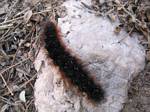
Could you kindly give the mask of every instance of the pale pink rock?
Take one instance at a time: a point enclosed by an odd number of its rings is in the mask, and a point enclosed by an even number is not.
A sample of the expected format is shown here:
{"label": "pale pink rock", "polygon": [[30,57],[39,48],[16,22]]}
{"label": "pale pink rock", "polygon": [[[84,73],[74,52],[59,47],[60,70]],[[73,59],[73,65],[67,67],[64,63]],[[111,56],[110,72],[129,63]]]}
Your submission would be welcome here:
{"label": "pale pink rock", "polygon": [[[59,25],[61,29],[64,36],[64,41],[68,47],[72,50],[72,52],[82,60],[85,65],[96,79],[98,81],[102,84],[102,86],[106,92],[106,101],[102,103],[95,107],[88,103],[86,99],[76,94],[70,90],[66,91],[64,84],[60,76],[59,69],[54,67],[51,60],[47,61],[45,52],[43,48],[40,50],[36,60],[35,61],[35,67],[38,72],[38,77],[35,84],[35,104],[38,112],[119,112],[122,108],[123,104],[127,98],[127,93],[130,82],[134,76],[144,68],[145,61],[145,51],[143,47],[139,43],[138,38],[137,40],[138,35],[131,37],[123,30],[117,35],[113,32],[115,27],[120,22],[112,23],[106,18],[101,17],[97,17],[93,14],[89,13],[88,10],[81,5],[81,1],[69,0],[63,4],[67,9],[68,14],[66,17],[59,19]],[[82,1],[90,4],[90,0],[86,0]],[[119,43],[118,43],[122,38],[126,38]],[[71,33],[67,34],[68,30]]]}

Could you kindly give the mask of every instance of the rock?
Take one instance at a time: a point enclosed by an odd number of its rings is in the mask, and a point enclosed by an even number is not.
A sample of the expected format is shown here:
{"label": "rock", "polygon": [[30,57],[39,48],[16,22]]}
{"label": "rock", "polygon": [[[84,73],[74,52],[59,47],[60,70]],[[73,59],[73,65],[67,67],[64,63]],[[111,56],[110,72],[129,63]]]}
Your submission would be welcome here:
{"label": "rock", "polygon": [[[73,55],[75,55],[81,59],[86,68],[90,71],[92,76],[100,83],[106,92],[106,101],[99,104],[95,106],[88,102],[84,96],[79,95],[74,92],[74,88],[70,89],[67,89],[64,82],[61,78],[59,71],[59,69],[53,66],[52,60],[47,60],[46,56],[46,52],[42,47],[40,50],[36,60],[35,61],[35,67],[38,71],[38,77],[35,84],[35,105],[39,112],[65,112],[63,111],[70,112],[119,112],[122,108],[125,101],[127,97],[127,91],[131,81],[133,77],[144,68],[145,62],[145,51],[143,47],[139,43],[137,37],[130,37],[125,31],[121,30],[119,34],[116,35],[114,32],[115,27],[120,23],[116,22],[110,23],[109,19],[101,17],[97,17],[93,14],[89,13],[87,9],[81,6],[81,1],[70,0],[63,3],[63,7],[64,5],[67,9],[68,14],[64,18],[60,18],[58,21],[64,36],[63,40],[68,47],[72,51]],[[82,2],[90,3],[90,0],[83,0]]]}

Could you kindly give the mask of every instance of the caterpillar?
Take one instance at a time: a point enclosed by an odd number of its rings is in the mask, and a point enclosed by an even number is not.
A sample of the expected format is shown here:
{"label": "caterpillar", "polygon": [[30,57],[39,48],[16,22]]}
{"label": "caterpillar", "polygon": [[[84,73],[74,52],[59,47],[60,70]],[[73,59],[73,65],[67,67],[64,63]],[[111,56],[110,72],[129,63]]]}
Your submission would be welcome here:
{"label": "caterpillar", "polygon": [[104,91],[100,85],[101,84],[97,84],[90,75],[88,71],[86,70],[78,59],[70,53],[70,51],[66,48],[64,43],[61,38],[59,29],[58,28],[56,24],[50,21],[47,21],[44,27],[43,34],[42,34],[44,37],[44,48],[47,50],[48,54],[47,53],[49,59],[50,57],[52,61],[53,59],[53,64],[56,66],[58,66],[61,73],[63,73],[66,79],[69,79],[72,85],[77,87],[81,93],[86,93],[86,94],[88,98],[89,99],[95,102],[99,102],[103,100],[104,98]]}

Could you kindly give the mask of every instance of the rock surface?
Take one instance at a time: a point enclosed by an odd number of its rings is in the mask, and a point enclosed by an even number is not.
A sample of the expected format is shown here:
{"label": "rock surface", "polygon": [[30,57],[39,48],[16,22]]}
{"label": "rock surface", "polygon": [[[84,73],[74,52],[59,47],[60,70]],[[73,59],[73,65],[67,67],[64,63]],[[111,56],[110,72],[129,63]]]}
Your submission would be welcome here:
{"label": "rock surface", "polygon": [[[35,61],[35,67],[38,71],[38,77],[35,84],[35,104],[39,112],[101,112],[118,112],[122,109],[123,105],[127,97],[127,91],[131,81],[134,76],[144,68],[145,60],[145,51],[143,47],[139,43],[137,36],[130,37],[126,32],[122,30],[118,35],[114,33],[115,26],[120,22],[112,23],[106,18],[101,17],[97,17],[93,14],[88,12],[90,11],[81,5],[81,1],[69,0],[63,4],[67,9],[67,15],[63,18],[59,19],[59,25],[61,29],[64,36],[64,41],[68,47],[72,51],[73,55],[77,55],[83,62],[84,66],[89,70],[96,80],[102,84],[102,86],[106,92],[106,101],[101,103],[96,106],[92,106],[89,102],[86,101],[86,98],[76,94],[71,90],[65,88],[63,80],[62,80],[59,72],[59,68],[55,68],[52,63],[51,60],[47,61],[45,51],[42,47]],[[89,5],[90,5],[90,0],[81,0]]]}

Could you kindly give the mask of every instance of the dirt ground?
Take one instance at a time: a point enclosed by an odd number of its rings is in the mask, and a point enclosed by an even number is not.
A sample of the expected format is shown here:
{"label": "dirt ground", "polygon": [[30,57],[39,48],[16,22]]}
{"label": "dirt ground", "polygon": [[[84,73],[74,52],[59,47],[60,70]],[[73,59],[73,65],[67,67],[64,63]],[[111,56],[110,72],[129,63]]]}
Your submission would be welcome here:
{"label": "dirt ground", "polygon": [[123,112],[150,112],[150,107],[149,109],[150,103],[150,64],[148,64],[145,69],[145,70],[136,77],[134,79],[131,84],[131,87],[129,88],[128,95],[128,101],[125,103],[124,108],[122,111]]}
{"label": "dirt ground", "polygon": [[[0,112],[36,112],[34,104],[34,83],[36,79],[36,72],[33,65],[34,60],[38,52],[39,44],[39,34],[41,26],[42,21],[53,16],[57,22],[57,18],[65,16],[65,8],[60,6],[64,0],[10,0],[0,0]],[[150,0],[122,0],[99,2],[99,0],[92,0],[93,5],[94,6],[90,7],[86,4],[82,4],[86,7],[92,9],[96,16],[107,16],[111,21],[115,21],[116,14],[120,21],[120,25],[114,30],[117,34],[120,30],[120,28],[124,28],[130,35],[132,32],[136,32],[142,35],[141,38],[141,44],[145,47],[147,56],[146,57],[146,64],[145,68],[138,76],[134,78],[129,89],[128,94],[128,99],[124,105],[122,112],[150,112],[150,58],[150,7]]]}

